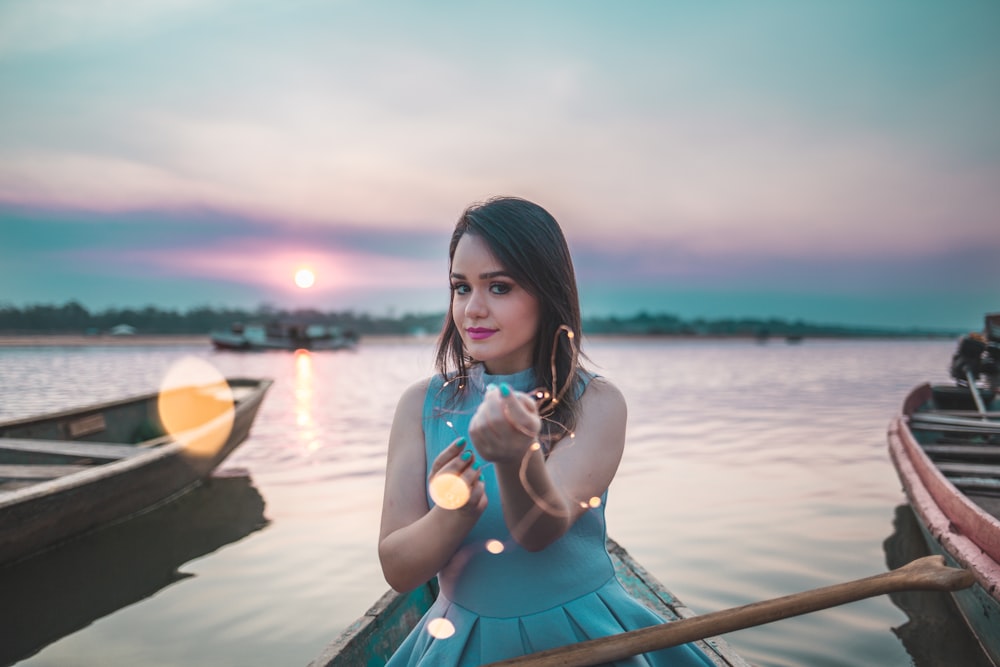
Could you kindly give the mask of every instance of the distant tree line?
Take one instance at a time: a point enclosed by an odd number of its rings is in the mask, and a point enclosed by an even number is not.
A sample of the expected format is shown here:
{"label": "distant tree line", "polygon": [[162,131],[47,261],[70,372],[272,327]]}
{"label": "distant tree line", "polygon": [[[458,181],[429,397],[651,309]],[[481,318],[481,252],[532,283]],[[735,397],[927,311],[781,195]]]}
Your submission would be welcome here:
{"label": "distant tree line", "polygon": [[[11,335],[68,334],[102,334],[121,324],[132,326],[139,334],[202,335],[211,331],[228,329],[234,322],[250,323],[276,321],[291,321],[332,326],[358,334],[396,334],[435,333],[441,329],[445,313],[376,316],[352,311],[326,312],[311,309],[281,310],[265,304],[254,310],[198,307],[184,311],[164,310],[151,306],[140,308],[111,308],[93,313],[75,300],[61,305],[28,305],[20,308],[0,303],[0,334]],[[763,340],[773,337],[792,339],[808,337],[928,337],[955,336],[957,332],[866,328],[806,323],[800,320],[788,321],[776,318],[702,319],[685,320],[674,315],[642,312],[628,317],[609,316],[584,318],[584,333],[647,336],[714,336],[753,337]]]}
{"label": "distant tree line", "polygon": [[130,325],[140,334],[200,335],[215,330],[228,330],[233,323],[264,323],[274,321],[292,321],[333,326],[360,334],[405,333],[429,329],[437,332],[442,323],[443,314],[390,316],[380,317],[351,311],[335,312],[323,312],[311,309],[283,310],[264,305],[253,310],[224,308],[198,307],[183,311],[157,308],[152,306],[140,308],[111,308],[93,313],[76,301],[71,301],[61,306],[42,304],[30,305],[20,308],[0,303],[0,334],[103,334],[120,325]]}

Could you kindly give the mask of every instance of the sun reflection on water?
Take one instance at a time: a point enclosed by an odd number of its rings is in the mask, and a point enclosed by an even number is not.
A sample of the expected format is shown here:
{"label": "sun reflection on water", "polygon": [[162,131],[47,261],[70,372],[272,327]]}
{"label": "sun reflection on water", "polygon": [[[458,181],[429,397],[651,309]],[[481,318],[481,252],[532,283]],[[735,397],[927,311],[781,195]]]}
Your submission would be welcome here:
{"label": "sun reflection on water", "polygon": [[298,435],[308,451],[314,451],[320,448],[321,443],[313,416],[314,382],[313,361],[311,354],[308,350],[300,349],[295,351],[295,420],[298,427]]}

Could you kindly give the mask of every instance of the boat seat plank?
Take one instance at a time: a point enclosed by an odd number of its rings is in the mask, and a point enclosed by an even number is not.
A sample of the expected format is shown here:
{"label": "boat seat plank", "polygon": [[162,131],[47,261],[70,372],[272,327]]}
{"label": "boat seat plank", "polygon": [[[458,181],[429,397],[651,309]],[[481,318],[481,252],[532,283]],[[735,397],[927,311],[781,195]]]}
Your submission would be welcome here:
{"label": "boat seat plank", "polygon": [[910,418],[909,425],[912,430],[932,432],[957,433],[992,434],[1000,433],[1000,423],[993,421],[976,421],[970,420],[963,423],[954,423],[942,422],[924,419]]}
{"label": "boat seat plank", "polygon": [[981,464],[969,463],[957,463],[941,462],[936,465],[946,476],[962,476],[977,477],[996,478],[1000,479],[1000,465]]}
{"label": "boat seat plank", "polygon": [[958,444],[934,444],[922,445],[923,450],[934,458],[942,458],[953,459],[957,458],[966,459],[995,459],[1000,460],[1000,446],[992,445]]}
{"label": "boat seat plank", "polygon": [[954,485],[964,490],[969,489],[974,489],[1000,491],[1000,479],[977,477],[956,477],[954,478],[949,478]]}
{"label": "boat seat plank", "polygon": [[73,441],[41,440],[27,439],[0,438],[0,450],[7,450],[27,453],[48,454],[63,456],[76,456],[88,458],[107,460],[117,460],[141,454],[143,450],[135,446],[109,443]]}
{"label": "boat seat plank", "polygon": [[0,480],[34,480],[38,481],[57,478],[70,474],[84,471],[93,468],[93,466],[83,465],[33,465],[5,464],[0,466]]}
{"label": "boat seat plank", "polygon": [[934,410],[935,414],[953,417],[959,417],[979,419],[984,417],[988,419],[1000,419],[1000,412],[994,411],[988,411],[980,414],[977,410]]}

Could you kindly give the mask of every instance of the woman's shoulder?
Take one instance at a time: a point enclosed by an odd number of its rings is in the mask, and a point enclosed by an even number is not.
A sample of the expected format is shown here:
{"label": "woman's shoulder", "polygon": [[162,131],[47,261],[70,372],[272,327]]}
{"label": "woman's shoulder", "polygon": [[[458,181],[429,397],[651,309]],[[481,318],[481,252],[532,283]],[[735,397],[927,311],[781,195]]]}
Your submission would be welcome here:
{"label": "woman's shoulder", "polygon": [[626,405],[625,397],[618,387],[608,378],[599,374],[588,373],[588,377],[585,390],[580,400],[591,407],[597,403],[613,408],[617,407],[624,409]]}
{"label": "woman's shoulder", "polygon": [[435,376],[429,376],[415,382],[405,389],[398,400],[397,407],[397,412],[403,412],[420,414],[423,410],[424,402],[428,391],[431,385],[435,380]]}

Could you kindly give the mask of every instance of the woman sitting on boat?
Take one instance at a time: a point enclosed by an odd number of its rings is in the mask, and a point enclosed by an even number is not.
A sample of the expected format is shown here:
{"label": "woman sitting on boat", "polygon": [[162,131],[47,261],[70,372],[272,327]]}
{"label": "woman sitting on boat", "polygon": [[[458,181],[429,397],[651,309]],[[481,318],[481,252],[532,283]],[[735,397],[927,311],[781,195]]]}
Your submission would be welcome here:
{"label": "woman sitting on boat", "polygon": [[[604,510],[607,493],[624,449],[627,404],[614,384],[583,370],[578,363],[580,312],[572,261],[560,226],[544,208],[520,198],[498,198],[469,207],[459,218],[450,243],[451,308],[437,347],[438,374],[407,389],[399,401],[390,435],[379,547],[383,575],[396,591],[411,591],[437,575],[441,590],[437,600],[387,664],[391,666],[474,666],[661,623],[662,619],[629,595],[617,579],[607,550]],[[634,657],[621,665],[712,665],[696,646],[686,645]]]}

